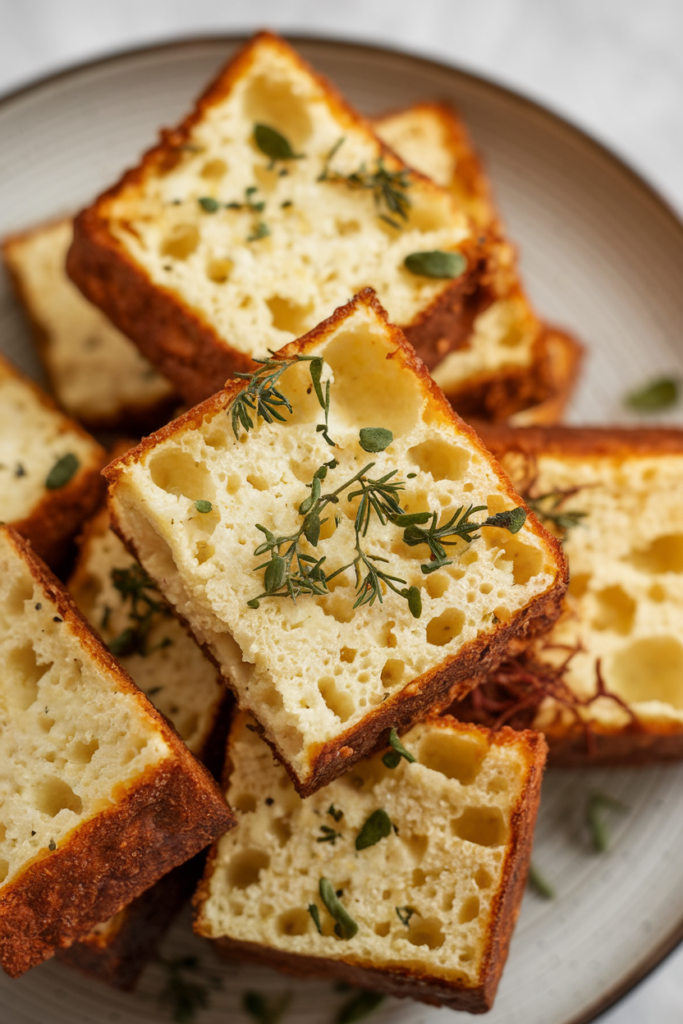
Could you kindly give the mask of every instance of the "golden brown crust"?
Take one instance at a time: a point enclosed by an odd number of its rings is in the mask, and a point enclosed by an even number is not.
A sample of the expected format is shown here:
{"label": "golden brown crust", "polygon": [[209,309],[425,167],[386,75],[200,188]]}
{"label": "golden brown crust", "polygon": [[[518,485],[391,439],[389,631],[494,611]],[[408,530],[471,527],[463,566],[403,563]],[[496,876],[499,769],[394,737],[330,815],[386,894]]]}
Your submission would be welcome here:
{"label": "golden brown crust", "polygon": [[126,991],[133,990],[142,972],[157,949],[162,938],[183,906],[190,898],[201,875],[206,855],[202,853],[170,872],[116,915],[111,925],[100,932],[94,932],[65,949],[57,949],[56,956],[60,961],[77,970],[104,983]]}
{"label": "golden brown crust", "polygon": [[[526,509],[529,521],[543,538],[554,555],[558,566],[556,582],[547,592],[532,599],[527,606],[509,620],[463,647],[457,654],[411,682],[397,695],[370,713],[359,723],[331,742],[321,744],[315,757],[309,782],[303,785],[287,762],[283,763],[300,795],[306,797],[346,771],[358,760],[384,745],[391,727],[404,731],[434,708],[442,708],[465,695],[500,661],[511,642],[548,629],[560,614],[562,598],[568,584],[568,572],[560,544],[545,529],[516,493],[503,471],[494,463],[491,467],[498,477],[501,489],[514,505],[520,505]],[[285,359],[313,348],[360,304],[368,305],[383,320],[395,346],[389,357],[398,360],[419,378],[422,388],[445,421],[467,436],[469,442],[487,457],[487,452],[477,434],[454,411],[399,328],[390,324],[372,289],[368,288],[303,337],[284,346],[277,354]],[[195,426],[229,406],[233,398],[245,385],[240,381],[231,381],[224,389],[149,437],[103,470],[112,495],[125,466],[134,462],[182,428]],[[134,541],[125,536],[110,504],[113,528],[137,558]],[[202,645],[206,654],[216,663],[215,657]]]}
{"label": "golden brown crust", "polygon": [[117,688],[134,696],[148,718],[153,719],[171,752],[160,764],[150,767],[118,797],[118,803],[79,826],[57,850],[45,852],[0,891],[0,964],[13,978],[53,955],[56,948],[69,946],[75,939],[114,914],[171,869],[183,863],[236,823],[208,771],[194,759],[168,722],[153,707],[114,658],[93,634],[66,591],[15,530],[0,528],[49,600],[54,602],[63,621],[104,674],[116,680]]}
{"label": "golden brown crust", "polygon": [[81,466],[73,477],[65,486],[53,491],[47,491],[36,507],[24,519],[15,521],[9,524],[28,540],[37,554],[53,567],[61,565],[66,544],[74,535],[85,518],[90,516],[102,499],[104,490],[100,472],[107,459],[106,451],[77,423],[64,415],[49,396],[35,383],[0,356],[0,368],[21,381],[24,386],[28,387],[43,406],[60,417],[64,431],[71,431],[89,440],[92,445],[92,457],[89,463]]}
{"label": "golden brown crust", "polygon": [[[75,219],[74,240],[67,258],[67,272],[89,300],[104,310],[109,317],[176,386],[187,402],[193,405],[217,391],[234,372],[242,372],[254,366],[252,359],[218,334],[206,320],[171,291],[153,283],[108,230],[107,205],[125,189],[140,186],[149,174],[174,166],[194,126],[211,106],[221,101],[251,63],[254,49],[265,41],[282,50],[320,84],[335,115],[347,126],[374,134],[371,124],[348,105],[333,85],[316,72],[280,38],[266,31],[259,34],[223,69],[198,100],[192,113],[175,129],[161,133],[161,142],[147,152],[140,163]],[[490,300],[487,289],[478,288],[478,278],[490,259],[490,240],[484,235],[460,247],[468,262],[467,272],[445,286],[439,297],[409,325],[403,325],[413,344],[429,364],[431,350],[439,339],[446,339],[450,348],[463,344],[461,314],[467,296],[480,312]],[[387,162],[405,166],[388,146],[376,139]],[[420,173],[412,170],[412,176],[433,190],[443,191]]]}
{"label": "golden brown crust", "polygon": [[[511,817],[510,830],[499,888],[492,904],[489,927],[478,985],[466,986],[459,982],[422,974],[405,968],[380,968],[354,957],[352,962],[320,957],[304,956],[225,937],[215,940],[217,951],[228,959],[241,958],[257,961],[294,975],[336,977],[356,986],[378,990],[397,997],[408,997],[430,1004],[473,1013],[484,1013],[492,1007],[521,905],[531,856],[533,835],[540,800],[541,784],[547,750],[544,737],[532,731],[519,732],[505,727],[495,733],[483,728],[479,730],[490,744],[523,746],[528,769],[527,780]],[[204,876],[193,901],[198,909],[208,895],[208,884],[213,871],[215,848],[211,848]],[[442,728],[472,730],[445,716],[428,719],[430,725]]]}
{"label": "golden brown crust", "polygon": [[[13,247],[28,238],[68,219],[60,218],[25,231],[5,237],[0,243],[0,247],[7,272],[17,298],[31,327],[37,351],[49,380],[51,389],[56,396],[59,392],[59,382],[54,376],[52,363],[48,355],[51,339],[49,330],[36,315],[31,300],[24,287],[24,283],[12,257]],[[120,405],[118,411],[107,414],[82,415],[79,420],[91,431],[123,430],[141,433],[153,429],[169,418],[178,401],[178,395],[173,394],[152,401],[143,401]]]}
{"label": "golden brown crust", "polygon": [[595,457],[606,457],[618,459],[683,453],[683,429],[658,427],[618,427],[584,426],[576,427],[557,425],[519,428],[503,425],[480,424],[477,428],[488,449],[498,458],[509,452],[518,452],[532,459],[538,455],[558,454],[564,457],[588,458]]}

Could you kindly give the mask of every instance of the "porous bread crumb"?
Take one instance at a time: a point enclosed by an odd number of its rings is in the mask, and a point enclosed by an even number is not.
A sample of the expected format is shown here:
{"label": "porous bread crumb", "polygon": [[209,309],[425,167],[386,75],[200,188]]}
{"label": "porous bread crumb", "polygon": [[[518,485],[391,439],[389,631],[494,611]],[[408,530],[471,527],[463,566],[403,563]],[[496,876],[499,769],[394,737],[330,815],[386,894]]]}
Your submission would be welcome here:
{"label": "porous bread crumb", "polygon": [[[158,710],[171,721],[192,753],[200,757],[210,735],[223,697],[224,689],[216,670],[175,617],[156,588],[142,587],[140,592],[157,605],[158,610],[152,610],[143,654],[137,651],[127,654],[115,649],[117,658]],[[109,515],[103,508],[88,525],[75,571],[67,587],[86,619],[108,645],[122,638],[126,630],[136,629],[136,622],[131,613],[133,606],[130,596],[126,597],[115,585],[116,571],[127,573],[127,578],[139,568],[119,539],[109,528]],[[151,607],[143,599],[138,601],[137,611],[143,616]]]}
{"label": "porous bread crumb", "polygon": [[173,389],[131,342],[94,306],[86,300],[66,275],[65,258],[73,236],[72,220],[65,219],[6,239],[2,246],[2,254],[31,322],[37,329],[38,350],[45,365],[57,401],[66,412],[86,424],[98,427],[120,424],[130,429],[131,418],[152,414],[163,402],[172,400]]}
{"label": "porous bread crumb", "polygon": [[[503,902],[517,872],[523,873],[528,850],[520,840],[521,821],[529,819],[529,847],[539,778],[537,750],[529,746],[528,733],[507,733],[499,744],[488,731],[446,719],[430,720],[415,727],[401,739],[417,763],[402,762],[391,771],[377,754],[307,799],[302,800],[245,713],[234,721],[229,742],[227,798],[238,814],[238,827],[218,842],[197,897],[196,930],[210,938],[257,944],[266,956],[270,948],[291,954],[288,967],[296,971],[298,955],[368,967],[381,984],[382,973],[420,977],[422,996],[435,1000],[429,985],[445,980],[456,989],[471,990],[501,971],[506,949],[491,957],[492,941],[506,912],[516,917],[516,905],[503,912]],[[328,878],[359,930],[352,939],[341,939],[334,932],[335,922],[319,896],[319,878]],[[390,833],[363,850],[356,850],[356,838],[367,819],[381,808],[391,821]],[[317,908],[322,934],[318,933],[309,906]],[[406,988],[404,993],[420,997],[420,993]]]}
{"label": "porous bread crumb", "polygon": [[[530,519],[515,536],[502,529],[484,528],[481,539],[455,549],[453,565],[426,576],[419,567],[429,556],[426,546],[406,547],[399,528],[372,520],[363,544],[367,551],[387,559],[388,571],[422,593],[422,616],[414,619],[404,598],[387,590],[382,602],[355,608],[356,582],[350,569],[330,582],[330,594],[289,599],[264,598],[255,610],[246,604],[263,590],[262,558],[253,553],[263,539],[255,524],[285,536],[300,526],[299,504],[307,497],[313,473],[333,456],[339,464],[328,472],[324,488],[331,491],[371,462],[373,479],[396,470],[405,484],[401,503],[408,512],[436,510],[443,523],[459,508],[481,505],[491,514],[515,507],[515,497],[483,448],[453,415],[398,332],[388,326],[370,293],[360,296],[291,350],[324,357],[323,382],[331,380],[330,434],[338,446],[330,449],[315,426],[321,416],[305,362],[287,370],[280,383],[295,412],[284,424],[259,422],[235,441],[228,410],[231,391],[215,397],[109,468],[110,503],[117,525],[161,589],[228,676],[241,705],[254,711],[270,740],[303,785],[310,778],[321,745],[370,720],[370,712],[402,695],[409,683],[458,659],[467,645],[514,618],[541,595],[554,594],[563,571],[547,538]],[[318,549],[303,547],[326,557],[331,570],[355,558],[355,507],[345,495],[327,512]],[[359,446],[359,427],[390,428],[394,439],[385,452],[369,455]],[[211,503],[209,514],[197,512],[197,500]]]}
{"label": "porous bread crumb", "polygon": [[147,713],[134,693],[118,690],[116,678],[110,678],[87,650],[73,623],[63,619],[47,591],[37,581],[0,528],[0,662],[3,666],[0,696],[0,892],[36,859],[44,857],[73,837],[74,831],[118,804],[147,770],[156,768],[173,755],[160,729],[158,721]]}
{"label": "porous bread crumb", "polygon": [[[683,453],[657,452],[612,455],[593,452],[587,442],[585,454],[557,451],[539,451],[530,463],[513,451],[498,454],[516,484],[536,496],[556,491],[577,490],[564,500],[560,510],[584,512],[584,517],[568,533],[563,545],[572,572],[565,613],[548,636],[533,646],[539,658],[557,663],[576,647],[563,679],[582,700],[596,694],[598,661],[607,690],[621,697],[642,722],[677,729],[683,728]],[[610,699],[599,699],[580,711],[584,718],[605,728],[623,729],[632,721],[627,711]],[[548,698],[533,723],[534,727],[560,734],[575,718]],[[639,441],[644,444],[648,433],[638,432]]]}

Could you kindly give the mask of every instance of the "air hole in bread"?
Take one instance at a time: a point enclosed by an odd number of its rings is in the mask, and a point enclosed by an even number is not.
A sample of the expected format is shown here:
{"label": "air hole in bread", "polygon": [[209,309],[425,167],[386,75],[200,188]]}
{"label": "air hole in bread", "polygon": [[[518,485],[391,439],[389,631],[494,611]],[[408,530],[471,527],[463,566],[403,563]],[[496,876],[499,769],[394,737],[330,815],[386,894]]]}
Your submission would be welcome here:
{"label": "air hole in bread", "polygon": [[207,161],[202,167],[200,171],[200,176],[207,180],[219,180],[228,172],[228,167],[224,160],[219,158],[215,158]]}
{"label": "air hole in bread", "polygon": [[499,528],[489,527],[481,530],[488,548],[499,547],[502,551],[495,564],[499,569],[504,567],[501,563],[510,562],[514,584],[523,585],[543,570],[543,552],[539,549],[521,541],[519,537]]}
{"label": "air hole in bread", "polygon": [[480,910],[480,902],[479,897],[475,895],[467,898],[462,905],[458,917],[459,924],[465,924],[474,920],[479,916]]}
{"label": "air hole in bread", "polygon": [[419,864],[423,859],[427,851],[429,841],[427,836],[415,834],[399,837],[407,848],[414,860]]}
{"label": "air hole in bread", "polygon": [[661,701],[683,710],[683,646],[673,637],[662,636],[640,639],[626,646],[614,656],[608,674],[607,683],[608,689],[614,689],[627,703],[637,703],[649,701]]}
{"label": "air hole in bread", "polygon": [[153,482],[163,490],[176,496],[185,496],[192,501],[201,500],[213,500],[213,487],[211,477],[205,466],[197,462],[189,453],[177,448],[172,448],[159,452],[150,459],[149,470]]}
{"label": "air hole in bread", "polygon": [[335,223],[337,232],[339,235],[346,236],[358,233],[360,230],[360,223],[356,220],[352,219],[348,220],[343,220],[337,219]]}
{"label": "air hole in bread", "polygon": [[655,584],[649,588],[647,595],[649,599],[657,603],[664,601],[667,597],[667,591],[659,584]]}
{"label": "air hole in bread", "polygon": [[340,661],[347,663],[353,663],[357,654],[357,650],[352,648],[342,647],[340,653]]}
{"label": "air hole in bread", "polygon": [[277,329],[290,333],[296,338],[305,333],[309,326],[309,319],[314,308],[310,305],[300,305],[293,300],[276,295],[265,301],[271,313],[272,325]]}
{"label": "air hole in bread", "polygon": [[493,881],[492,877],[486,869],[482,867],[478,868],[473,877],[476,885],[481,889],[486,889],[490,887]]}
{"label": "air hole in bread", "polygon": [[287,138],[295,151],[301,151],[310,136],[312,125],[305,105],[311,101],[299,95],[291,81],[283,77],[278,79],[274,68],[271,75],[254,77],[245,90],[243,102],[244,115],[250,124],[262,123],[275,129]]}
{"label": "air hole in bread", "polygon": [[408,450],[408,456],[413,464],[426,473],[430,473],[436,482],[446,479],[456,481],[462,479],[466,472],[470,461],[470,454],[464,449],[440,440],[428,440]]}
{"label": "air hole in bread", "polygon": [[646,549],[633,551],[626,560],[636,568],[643,572],[651,574],[658,574],[670,572],[683,573],[683,534],[673,534],[660,537],[651,542]]}
{"label": "air hole in bread", "polygon": [[440,572],[436,572],[426,577],[425,584],[425,588],[429,596],[434,599],[438,599],[447,591],[449,583],[448,575]]}
{"label": "air hole in bread", "polygon": [[353,699],[346,692],[337,688],[334,678],[329,675],[320,679],[318,683],[318,688],[322,698],[329,709],[342,722],[347,721],[355,711]]}
{"label": "air hole in bread", "polygon": [[61,811],[67,809],[79,815],[82,811],[82,801],[65,781],[55,777],[49,777],[35,786],[33,793],[33,803],[38,811],[53,818]]}
{"label": "air hole in bread", "polygon": [[396,438],[416,426],[423,401],[417,377],[406,373],[401,362],[386,358],[385,344],[375,343],[372,330],[360,328],[340,331],[326,347],[323,356],[334,372],[334,387],[331,419],[371,427],[381,426],[392,431]]}
{"label": "air hole in bread", "polygon": [[389,933],[391,929],[391,922],[378,922],[374,928],[374,932],[380,937],[386,937]]}
{"label": "air hole in bread", "polygon": [[194,556],[199,565],[203,564],[213,557],[215,553],[215,549],[213,545],[204,540],[201,540],[196,543],[195,547]]}
{"label": "air hole in bread", "polygon": [[426,945],[431,949],[437,949],[443,945],[445,938],[442,922],[437,917],[431,917],[423,919],[416,914],[411,919],[407,936],[409,942],[416,946]]}
{"label": "air hole in bread", "polygon": [[96,737],[88,741],[77,741],[73,743],[69,751],[69,760],[79,764],[89,764],[99,748],[99,741]]}
{"label": "air hole in bread", "polygon": [[280,847],[284,847],[291,837],[292,835],[292,830],[290,825],[285,818],[278,818],[273,821],[272,826],[273,831],[275,834]]}
{"label": "air hole in bread", "polygon": [[388,659],[383,666],[381,673],[381,681],[383,685],[391,687],[399,685],[402,681],[405,675],[406,667],[404,662],[399,659]]}
{"label": "air hole in bread", "polygon": [[261,871],[267,869],[270,864],[270,856],[264,851],[252,848],[240,851],[231,860],[227,869],[228,882],[230,886],[239,889],[245,889],[258,882]]}
{"label": "air hole in bread", "polygon": [[243,793],[231,798],[231,803],[233,807],[243,813],[251,813],[256,811],[257,803],[256,798],[253,794]]}
{"label": "air hole in bread", "polygon": [[161,256],[183,261],[193,254],[199,245],[200,234],[196,225],[189,223],[181,223],[173,226],[161,244],[160,251]]}
{"label": "air hole in bread", "polygon": [[627,636],[632,630],[637,606],[635,601],[618,584],[604,589],[595,593],[597,609],[591,623],[594,629],[601,631],[608,630]]}
{"label": "air hole in bread", "polygon": [[461,610],[454,608],[449,608],[439,616],[430,620],[426,629],[426,637],[429,644],[436,646],[444,646],[459,635],[465,623],[465,615]]}
{"label": "air hole in bread", "polygon": [[33,585],[26,580],[20,579],[12,587],[5,599],[5,611],[11,616],[23,614],[25,602],[31,600],[33,596]]}
{"label": "air hole in bread", "polygon": [[478,742],[475,737],[466,738],[450,731],[435,730],[424,735],[420,745],[418,759],[419,763],[430,769],[438,772],[450,779],[456,779],[465,786],[475,781],[480,771],[488,749],[486,744]]}
{"label": "air hole in bread", "polygon": [[259,473],[251,473],[246,476],[247,482],[258,491],[267,491],[269,488],[269,484],[263,476]]}
{"label": "air hole in bread", "polygon": [[295,907],[288,910],[280,914],[277,920],[277,928],[280,935],[291,936],[298,936],[306,934],[308,930],[312,920],[308,911],[299,907]]}
{"label": "air hole in bread", "polygon": [[487,782],[487,791],[491,793],[505,793],[508,789],[508,781],[501,775],[495,775]]}
{"label": "air hole in bread", "polygon": [[417,868],[413,870],[411,882],[414,887],[418,888],[422,887],[426,882],[427,876],[421,868]]}
{"label": "air hole in bread", "polygon": [[217,284],[222,284],[227,282],[234,267],[233,261],[227,258],[213,257],[207,260],[206,267],[206,275],[209,280]]}
{"label": "air hole in bread", "polygon": [[353,601],[342,595],[336,595],[331,597],[323,597],[316,599],[316,603],[321,607],[325,615],[335,618],[337,621],[345,623],[350,622],[354,616]]}
{"label": "air hole in bread", "polygon": [[500,846],[507,842],[508,830],[505,820],[500,810],[494,807],[467,807],[459,818],[454,819],[451,823],[452,830],[457,837],[480,846],[491,847]]}
{"label": "air hole in bread", "polygon": [[52,662],[39,664],[33,647],[30,643],[10,651],[6,657],[5,670],[6,677],[11,687],[9,691],[13,702],[18,709],[25,710],[34,703],[38,695],[38,685],[40,681],[52,666]]}

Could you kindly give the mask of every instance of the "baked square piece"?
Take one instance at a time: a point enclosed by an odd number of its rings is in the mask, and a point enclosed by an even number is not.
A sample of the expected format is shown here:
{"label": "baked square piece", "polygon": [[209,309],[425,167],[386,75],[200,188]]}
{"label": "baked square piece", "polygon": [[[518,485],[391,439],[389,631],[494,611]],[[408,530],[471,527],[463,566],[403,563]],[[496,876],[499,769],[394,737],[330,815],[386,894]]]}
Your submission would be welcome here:
{"label": "baked square piece", "polygon": [[566,332],[540,321],[529,300],[519,276],[515,249],[506,236],[481,159],[475,149],[462,119],[450,105],[443,103],[421,103],[373,121],[376,132],[409,164],[450,190],[475,223],[496,238],[494,244],[499,271],[494,279],[490,305],[475,316],[469,335],[455,351],[444,347],[443,354],[430,365],[434,378],[462,416],[495,421],[509,420],[518,426],[560,421],[576,382],[583,352],[582,346]]}
{"label": "baked square piece", "polygon": [[544,731],[553,763],[568,766],[648,763],[683,757],[683,431],[675,429],[562,428],[558,427],[512,430],[502,428],[488,429],[484,438],[529,504],[562,541],[572,574],[563,614],[549,634],[521,648],[513,659],[505,661],[473,697],[452,711],[457,716],[466,713],[490,725],[503,721]]}
{"label": "baked square piece", "polygon": [[0,356],[0,521],[9,524],[31,542],[35,551],[53,566],[61,560],[66,543],[76,532],[85,518],[93,513],[102,498],[104,486],[99,472],[107,458],[104,449],[76,423],[59,412],[54,403],[41,389]]}
{"label": "baked square piece", "polygon": [[214,846],[196,900],[196,930],[215,941],[226,957],[247,956],[291,972],[342,978],[349,983],[460,1010],[479,1013],[491,1008],[522,898],[530,854],[546,748],[541,735],[504,729],[496,733],[447,718],[427,719],[402,738],[411,763],[392,749],[361,763],[310,798],[302,801],[244,713],[232,724],[225,777],[228,799],[236,809],[239,826]]}
{"label": "baked square piece", "polygon": [[85,299],[66,274],[66,257],[73,235],[72,219],[64,219],[6,238],[2,244],[2,255],[18,296],[32,325],[39,353],[48,375],[53,393],[62,409],[91,430],[118,429],[129,432],[152,429],[165,421],[178,400],[171,386],[141,354],[137,348],[95,307]]}
{"label": "baked square piece", "polygon": [[67,593],[15,531],[0,526],[0,659],[4,667],[0,687],[0,965],[15,978],[120,909],[173,867],[189,859],[235,822],[211,777],[84,622]]}
{"label": "baked square piece", "polygon": [[[67,586],[81,612],[156,708],[173,724],[191,752],[217,773],[222,765],[225,739],[226,691],[219,674],[171,612],[155,586],[109,527],[109,516],[105,507],[86,524],[75,568]],[[133,987],[181,907],[195,889],[202,865],[194,861],[179,867],[67,949],[57,953],[62,961],[114,986],[129,990]]]}
{"label": "baked square piece", "polygon": [[390,728],[404,729],[434,707],[464,695],[502,656],[511,639],[550,624],[556,616],[567,576],[558,543],[523,508],[505,476],[471,429],[457,417],[398,328],[392,327],[369,289],[304,338],[284,348],[247,381],[235,381],[107,467],[113,525],[222,671],[242,707],[251,710],[303,796],[315,791],[383,742]]}
{"label": "baked square piece", "polygon": [[486,238],[447,191],[408,167],[376,137],[370,125],[282,39],[262,32],[238,53],[201,96],[193,112],[117,183],[77,217],[67,268],[75,283],[131,338],[191,404],[219,390],[231,372],[253,368],[253,361],[308,331],[364,286],[373,286],[390,315],[430,366],[431,352],[458,345],[469,329],[473,313],[463,305],[469,295],[477,306],[499,271]]}

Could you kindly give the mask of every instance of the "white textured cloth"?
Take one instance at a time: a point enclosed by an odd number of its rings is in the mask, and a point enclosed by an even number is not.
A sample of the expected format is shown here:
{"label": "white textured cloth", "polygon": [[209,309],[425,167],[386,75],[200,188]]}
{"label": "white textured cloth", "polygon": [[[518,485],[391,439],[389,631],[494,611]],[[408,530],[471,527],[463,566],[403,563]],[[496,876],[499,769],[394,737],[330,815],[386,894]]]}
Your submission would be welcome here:
{"label": "white textured cloth", "polygon": [[[225,0],[21,0],[0,0],[0,94],[68,65],[122,49],[175,38],[219,32],[248,32],[266,26],[293,33],[327,35],[402,48],[464,67],[521,91],[556,110],[608,145],[650,181],[678,211],[683,215],[683,2],[675,0],[566,0],[562,3],[543,0],[379,0],[251,0],[248,4]],[[645,983],[602,1018],[602,1024],[672,1024],[683,1021],[683,951],[678,951]]]}

